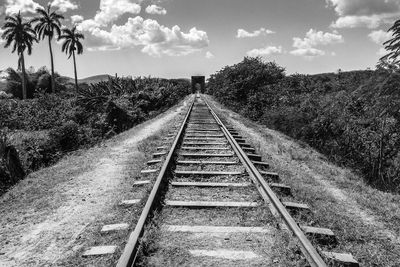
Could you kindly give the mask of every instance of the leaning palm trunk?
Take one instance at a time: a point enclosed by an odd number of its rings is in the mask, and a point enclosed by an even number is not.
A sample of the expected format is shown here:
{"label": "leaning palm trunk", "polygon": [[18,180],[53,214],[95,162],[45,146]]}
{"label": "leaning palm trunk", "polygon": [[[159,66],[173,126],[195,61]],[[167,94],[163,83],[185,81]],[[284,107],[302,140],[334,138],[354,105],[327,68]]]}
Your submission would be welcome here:
{"label": "leaning palm trunk", "polygon": [[51,93],[54,93],[55,91],[55,84],[54,67],[53,55],[51,43],[51,39],[49,36],[48,40],[50,53],[51,63]]}
{"label": "leaning palm trunk", "polygon": [[74,51],[72,52],[73,56],[74,69],[75,83],[76,95],[78,95],[78,82],[77,75],[76,60],[75,55]]}
{"label": "leaning palm trunk", "polygon": [[25,67],[24,56],[23,52],[21,52],[20,57],[21,61],[22,77],[22,91],[23,99],[27,99],[27,91],[26,76]]}

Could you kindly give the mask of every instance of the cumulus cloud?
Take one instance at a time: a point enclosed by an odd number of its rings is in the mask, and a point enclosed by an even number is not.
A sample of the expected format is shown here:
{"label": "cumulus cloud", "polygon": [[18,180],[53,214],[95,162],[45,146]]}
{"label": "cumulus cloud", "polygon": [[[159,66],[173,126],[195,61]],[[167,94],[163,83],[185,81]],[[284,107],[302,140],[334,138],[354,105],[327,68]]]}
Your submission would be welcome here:
{"label": "cumulus cloud", "polygon": [[54,7],[59,8],[57,9],[61,12],[67,12],[69,10],[74,10],[78,8],[78,5],[74,3],[69,0],[53,0],[55,1],[51,2],[51,6]]}
{"label": "cumulus cloud", "polygon": [[162,7],[153,4],[148,6],[147,6],[145,10],[147,12],[145,13],[151,14],[164,15],[168,14],[167,13],[166,9],[165,9]]}
{"label": "cumulus cloud", "polygon": [[121,15],[126,14],[139,14],[141,10],[140,4],[133,3],[129,0],[100,0],[100,10],[98,11],[93,19],[84,20],[79,26],[80,30],[93,31],[100,27],[104,27],[118,19]]}
{"label": "cumulus cloud", "polygon": [[210,51],[207,51],[205,56],[207,59],[211,59],[215,57]]}
{"label": "cumulus cloud", "polygon": [[32,0],[6,0],[5,7],[5,13],[8,15],[17,13],[21,10],[21,13],[34,13],[36,8],[38,8],[42,6],[36,2]]}
{"label": "cumulus cloud", "polygon": [[82,22],[84,19],[84,17],[80,15],[73,15],[72,14],[71,19],[72,24],[76,24]]}
{"label": "cumulus cloud", "polygon": [[[117,50],[124,48],[141,47],[141,51],[151,56],[158,57],[163,55],[176,56],[186,55],[201,50],[209,45],[208,37],[206,32],[198,30],[194,27],[187,32],[182,31],[177,24],[171,28],[161,25],[156,20],[148,19],[144,20],[141,16],[129,17],[125,24],[119,25],[113,23],[124,14],[139,14],[141,10],[140,5],[132,2],[132,0],[101,0],[100,5],[100,9],[97,13],[94,18],[81,21],[77,27],[79,31],[84,31],[87,37],[85,41],[89,51],[94,51]],[[135,0],[140,3],[140,0]]]}
{"label": "cumulus cloud", "polygon": [[275,54],[282,54],[283,52],[283,50],[281,46],[278,47],[274,46],[268,46],[261,48],[257,49],[253,49],[247,52],[247,56],[253,57],[262,56],[267,56]]}
{"label": "cumulus cloud", "polygon": [[306,37],[302,39],[298,37],[293,37],[293,48],[297,48],[290,52],[290,53],[297,56],[312,57],[320,56],[325,55],[324,51],[316,48],[316,46],[324,46],[332,44],[343,43],[344,41],[343,37],[339,34],[335,32],[331,33],[321,31],[317,31],[313,29],[311,29],[306,33]]}
{"label": "cumulus cloud", "polygon": [[326,0],[329,5],[332,6],[339,17],[331,26],[337,28],[350,28],[361,27],[376,28],[385,23],[392,23],[400,14],[400,0],[330,0]]}
{"label": "cumulus cloud", "polygon": [[186,33],[182,32],[179,26],[176,25],[171,28],[160,25],[157,21],[150,19],[143,20],[139,15],[134,18],[129,18],[127,22],[123,25],[113,25],[109,31],[104,29],[96,28],[91,31],[92,36],[96,38],[99,45],[92,47],[91,50],[110,50],[138,46],[143,46],[141,51],[151,56],[157,57],[162,55],[177,56],[186,55],[200,50],[208,46],[209,42],[208,37],[206,32],[192,28]]}
{"label": "cumulus cloud", "polygon": [[368,36],[374,43],[378,44],[382,44],[386,41],[390,39],[392,36],[392,34],[388,32],[381,30],[374,30],[376,31],[372,31]]}
{"label": "cumulus cloud", "polygon": [[317,56],[321,56],[325,55],[325,52],[321,50],[315,48],[309,47],[311,48],[299,48],[292,51],[290,53],[296,56],[302,56],[308,58],[316,57]]}
{"label": "cumulus cloud", "polygon": [[379,45],[382,45],[377,52],[378,57],[382,57],[388,53],[388,51],[383,47],[383,43],[388,40],[391,39],[392,35],[391,33],[381,30],[374,30],[376,31],[372,31],[368,36],[373,42]]}
{"label": "cumulus cloud", "polygon": [[294,43],[293,46],[299,48],[306,48],[319,45],[325,45],[339,43],[345,42],[342,36],[337,33],[327,33],[329,32],[324,33],[323,31],[317,31],[313,29],[311,29],[306,33],[306,37],[303,39],[296,37],[293,38]]}
{"label": "cumulus cloud", "polygon": [[237,32],[236,38],[252,38],[264,35],[272,34],[276,32],[263,28],[258,29],[260,30],[256,30],[252,32],[247,32],[246,30],[242,29],[238,29]]}

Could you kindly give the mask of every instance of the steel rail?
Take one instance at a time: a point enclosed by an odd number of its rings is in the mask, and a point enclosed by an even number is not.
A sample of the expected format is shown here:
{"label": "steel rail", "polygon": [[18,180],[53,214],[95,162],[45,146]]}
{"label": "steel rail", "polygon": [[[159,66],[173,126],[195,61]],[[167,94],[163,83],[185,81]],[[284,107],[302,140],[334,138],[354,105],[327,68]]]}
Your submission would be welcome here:
{"label": "steel rail", "polygon": [[119,267],[130,267],[135,265],[137,258],[139,250],[141,238],[144,232],[144,228],[153,211],[156,198],[160,190],[160,186],[165,179],[167,171],[171,165],[174,154],[178,144],[183,135],[189,117],[193,108],[196,97],[195,99],[195,95],[191,104],[184,119],[172,145],[164,163],[158,175],[154,185],[151,191],[147,200],[144,208],[133,232],[132,231],[122,254],[120,257],[116,266]]}
{"label": "steel rail", "polygon": [[240,146],[239,145],[219,118],[217,114],[213,110],[205,98],[202,97],[203,101],[205,102],[214,118],[219,125],[221,129],[224,133],[235,152],[245,167],[248,173],[256,185],[260,185],[256,187],[261,188],[265,194],[261,194],[268,197],[268,201],[270,201],[281,217],[284,221],[287,226],[299,240],[300,246],[302,249],[303,253],[311,266],[321,267],[325,267],[327,266],[317,251],[305,235],[296,222],[286,209],[282,203],[273,191],[257,169]]}

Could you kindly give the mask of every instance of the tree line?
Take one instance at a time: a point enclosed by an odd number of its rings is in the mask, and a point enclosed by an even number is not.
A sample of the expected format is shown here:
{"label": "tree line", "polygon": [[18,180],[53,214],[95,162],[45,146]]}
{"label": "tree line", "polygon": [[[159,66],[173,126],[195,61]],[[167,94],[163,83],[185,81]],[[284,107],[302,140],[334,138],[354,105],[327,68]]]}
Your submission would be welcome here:
{"label": "tree line", "polygon": [[222,103],[248,118],[284,133],[298,140],[304,141],[324,154],[338,164],[347,166],[359,171],[367,183],[379,189],[400,192],[400,90],[400,73],[383,69],[359,71],[330,73],[314,75],[285,75],[285,69],[273,62],[266,62],[259,58],[246,58],[241,62],[224,68],[211,76],[208,81],[206,90]]}
{"label": "tree line", "polygon": [[55,9],[52,12],[50,2],[46,8],[40,7],[35,10],[37,14],[34,18],[29,20],[23,17],[20,10],[17,14],[6,15],[5,22],[2,28],[4,31],[1,38],[5,40],[5,48],[11,47],[12,53],[17,52],[18,58],[18,67],[22,72],[22,93],[23,99],[27,99],[27,84],[24,53],[31,55],[34,42],[38,42],[47,38],[50,53],[51,71],[51,92],[55,93],[55,82],[54,61],[52,45],[53,39],[63,40],[62,47],[62,52],[65,52],[69,58],[73,58],[75,82],[75,88],[78,92],[78,86],[76,62],[76,54],[83,54],[83,46],[81,42],[84,38],[84,35],[78,31],[74,25],[72,28],[63,27],[61,22],[65,17],[59,13]]}

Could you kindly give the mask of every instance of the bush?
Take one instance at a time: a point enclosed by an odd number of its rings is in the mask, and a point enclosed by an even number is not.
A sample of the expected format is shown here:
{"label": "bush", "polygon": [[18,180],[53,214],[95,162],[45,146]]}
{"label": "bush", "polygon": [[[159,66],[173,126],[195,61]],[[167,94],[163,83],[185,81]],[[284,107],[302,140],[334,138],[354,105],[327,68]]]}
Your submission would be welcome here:
{"label": "bush", "polygon": [[[34,171],[54,163],[69,151],[85,146],[89,146],[111,136],[110,129],[114,129],[118,132],[125,130],[161,112],[165,109],[175,104],[190,92],[190,83],[186,80],[171,80],[151,78],[112,78],[107,82],[102,82],[94,84],[80,86],[80,93],[77,100],[74,93],[65,90],[68,86],[68,80],[61,78],[56,78],[57,88],[57,94],[48,94],[50,83],[50,76],[46,68],[42,68],[36,71],[30,69],[27,73],[29,80],[28,87],[34,98],[26,100],[8,99],[0,99],[0,129],[6,127],[11,130],[10,135],[14,137],[13,141],[20,152],[20,157],[27,172]],[[17,97],[22,97],[20,74],[10,68],[7,85],[9,90]],[[107,102],[114,103],[115,109],[107,109]],[[0,169],[0,179],[4,174],[4,170]]]}
{"label": "bush", "polygon": [[[30,99],[34,98],[36,93],[42,92],[43,93],[47,93],[51,92],[51,76],[47,68],[43,67],[36,71],[32,68],[27,71],[26,70],[27,91],[27,98]],[[22,99],[22,73],[11,68],[6,69],[8,75],[6,79],[7,81],[5,92],[11,94],[16,98]],[[63,92],[68,89],[65,85],[65,81],[61,78],[59,74],[55,73],[56,88],[55,89],[56,92]]]}
{"label": "bush", "polygon": [[58,127],[55,128],[50,131],[49,135],[52,141],[53,141],[57,148],[60,148],[62,152],[70,151],[77,148],[78,147],[80,142],[79,125],[76,123],[72,121],[68,121],[68,122],[62,124],[62,126]]}
{"label": "bush", "polygon": [[32,138],[28,140],[24,140],[21,146],[24,150],[21,158],[24,164],[25,169],[31,172],[50,165],[55,162],[60,158],[62,154],[57,147],[55,142],[51,140],[45,139],[47,140],[39,139]]}

